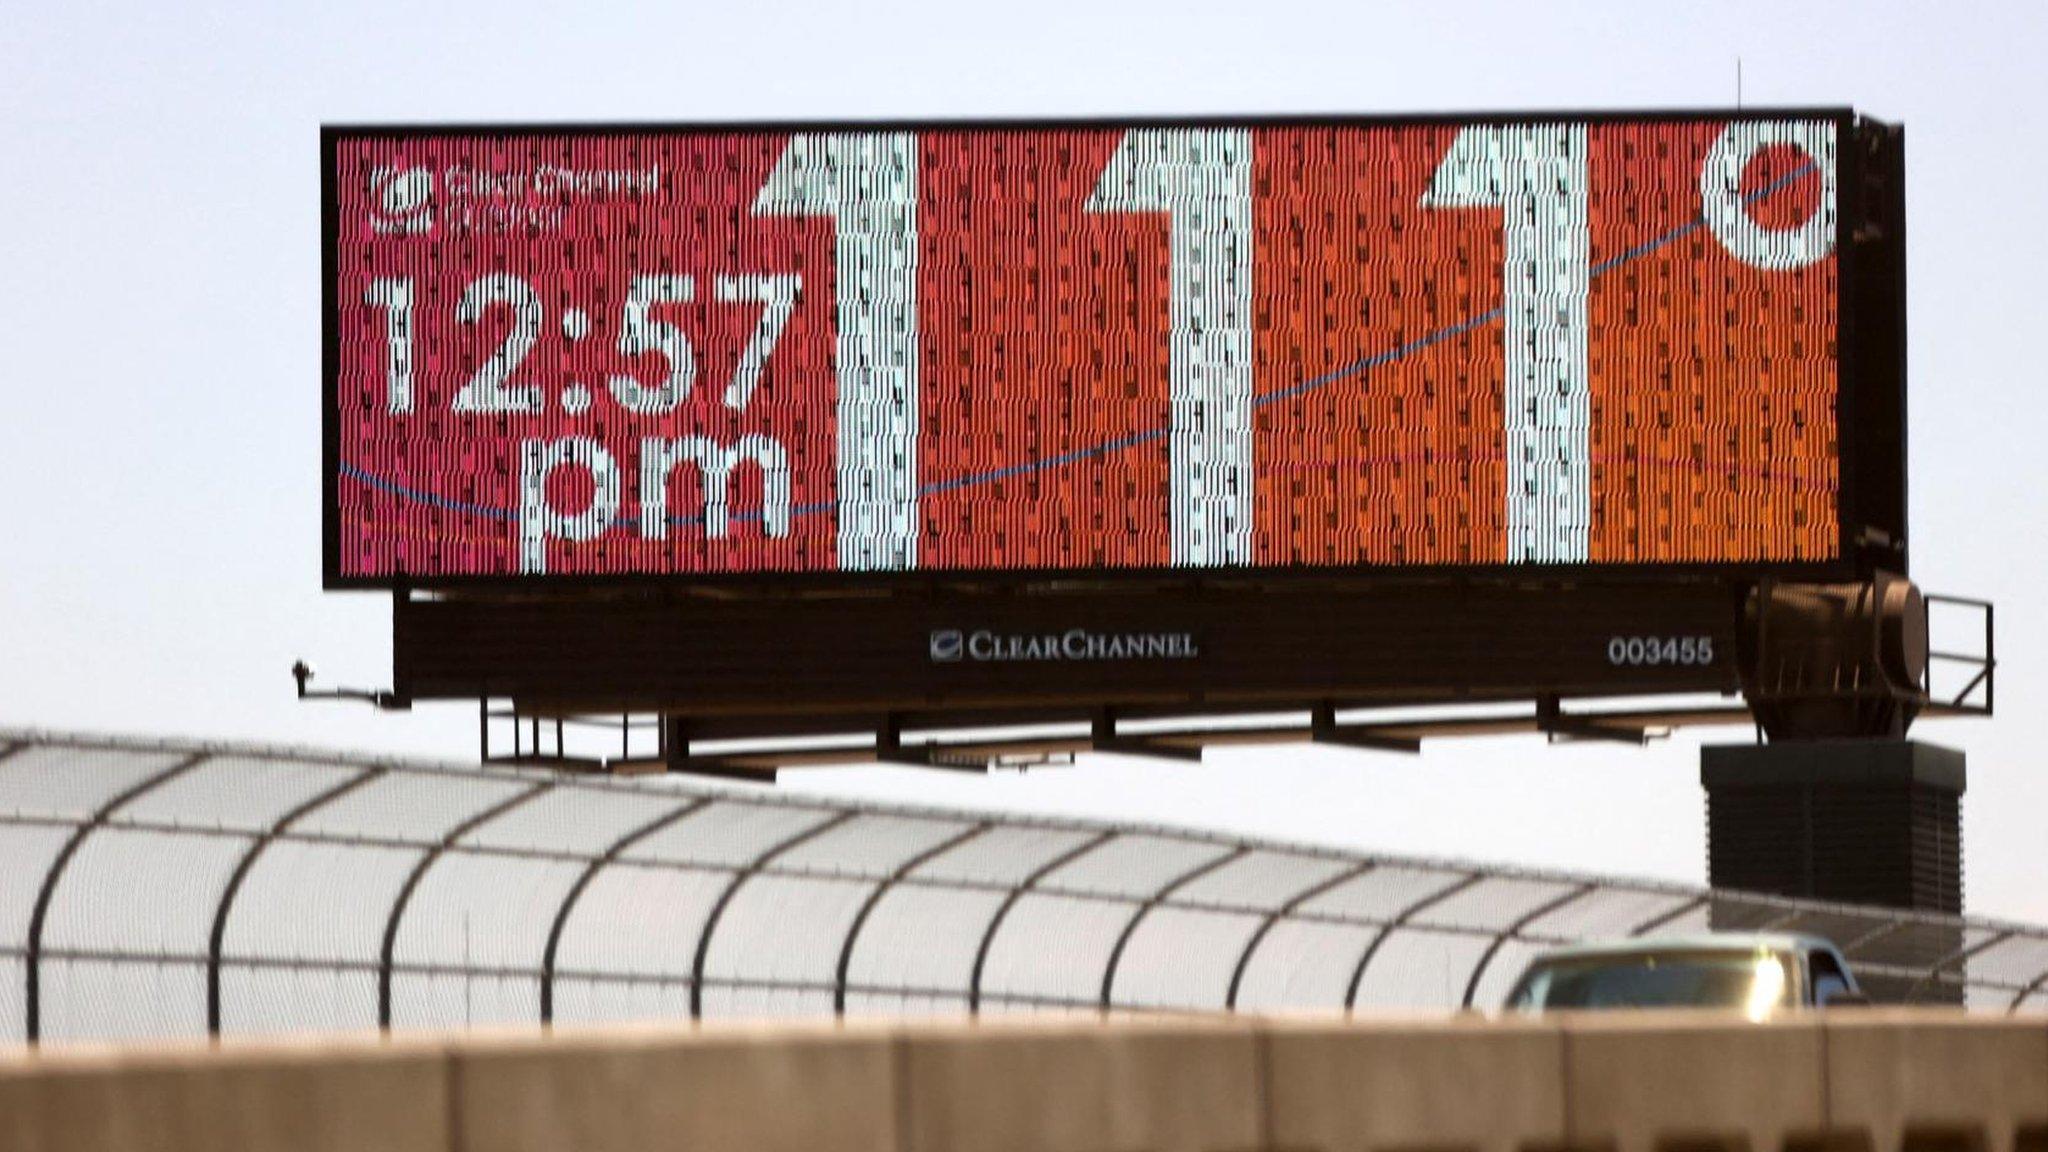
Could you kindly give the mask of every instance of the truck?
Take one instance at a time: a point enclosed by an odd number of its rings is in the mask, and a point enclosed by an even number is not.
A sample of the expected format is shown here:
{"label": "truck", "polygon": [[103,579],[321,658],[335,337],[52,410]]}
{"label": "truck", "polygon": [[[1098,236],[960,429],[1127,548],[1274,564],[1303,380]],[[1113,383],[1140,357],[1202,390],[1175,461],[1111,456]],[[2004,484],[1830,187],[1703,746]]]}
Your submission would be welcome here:
{"label": "truck", "polygon": [[1799,933],[1725,932],[1691,936],[1634,938],[1559,947],[1537,954],[1514,984],[1505,1004],[1508,1011],[1531,1013],[1572,1010],[1684,1008],[1737,1010],[1756,1020],[1785,1010],[1814,1009],[1869,1003],[1838,949],[1824,938]]}

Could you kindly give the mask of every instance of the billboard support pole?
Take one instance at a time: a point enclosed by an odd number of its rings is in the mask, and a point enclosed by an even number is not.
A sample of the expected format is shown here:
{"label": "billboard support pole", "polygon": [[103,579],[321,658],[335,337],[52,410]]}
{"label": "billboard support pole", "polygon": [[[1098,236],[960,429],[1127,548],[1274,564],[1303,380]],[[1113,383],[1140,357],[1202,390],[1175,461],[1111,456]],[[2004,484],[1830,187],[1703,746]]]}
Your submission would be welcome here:
{"label": "billboard support pole", "polygon": [[892,712],[885,714],[875,733],[875,760],[879,763],[986,775],[989,770],[988,762],[970,757],[945,757],[929,743],[905,748],[901,741],[901,715]]}
{"label": "billboard support pole", "polygon": [[1604,724],[1581,717],[1566,717],[1562,711],[1560,697],[1548,694],[1537,701],[1538,728],[1551,739],[1607,741],[1645,746],[1650,740],[1650,730],[1640,727]]}
{"label": "billboard support pole", "polygon": [[1191,747],[1174,744],[1168,744],[1134,735],[1120,735],[1117,731],[1114,709],[1105,708],[1097,711],[1091,723],[1091,744],[1094,751],[1116,754],[1184,761],[1201,762],[1202,750],[1200,746]]}
{"label": "billboard support pole", "polygon": [[1312,743],[1351,748],[1412,754],[1419,754],[1421,750],[1421,739],[1402,737],[1372,732],[1356,725],[1340,725],[1336,722],[1334,705],[1326,702],[1313,710],[1310,737]]}
{"label": "billboard support pole", "polygon": [[[1706,802],[1708,880],[1715,892],[1740,891],[1957,915],[1963,911],[1961,799],[1966,787],[1966,755],[1961,751],[1910,739],[1881,738],[1785,739],[1762,745],[1710,745],[1700,748],[1700,778]],[[1964,946],[1960,926],[1928,924],[1910,938],[1885,942],[1889,962],[1935,971]],[[1744,910],[1734,901],[1715,901],[1708,910],[1711,927],[1744,925]],[[1889,985],[1913,983],[1887,974],[1872,995],[1889,1000]],[[1945,985],[1920,1000],[1959,996],[1958,986]]]}

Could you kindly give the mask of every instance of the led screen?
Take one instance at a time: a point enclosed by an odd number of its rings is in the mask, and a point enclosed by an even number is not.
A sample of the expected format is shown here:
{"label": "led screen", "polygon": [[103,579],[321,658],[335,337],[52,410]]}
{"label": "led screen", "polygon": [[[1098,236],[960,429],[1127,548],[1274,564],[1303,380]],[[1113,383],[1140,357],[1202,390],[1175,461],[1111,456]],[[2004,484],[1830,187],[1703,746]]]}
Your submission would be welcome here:
{"label": "led screen", "polygon": [[518,577],[1135,570],[1346,570],[1826,562],[1841,556],[1837,156],[1842,118],[1780,117],[1038,126],[328,131],[328,579],[338,584]]}

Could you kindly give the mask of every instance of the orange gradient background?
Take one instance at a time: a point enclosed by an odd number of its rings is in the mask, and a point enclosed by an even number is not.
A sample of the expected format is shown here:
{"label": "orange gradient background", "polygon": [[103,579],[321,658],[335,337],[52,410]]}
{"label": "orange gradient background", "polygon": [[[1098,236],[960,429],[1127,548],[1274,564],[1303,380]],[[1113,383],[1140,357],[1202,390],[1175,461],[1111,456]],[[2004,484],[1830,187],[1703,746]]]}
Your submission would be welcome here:
{"label": "orange gradient background", "polygon": [[[751,215],[752,199],[789,138],[771,133],[676,133],[629,136],[453,136],[344,139],[336,159],[339,372],[334,389],[340,576],[354,578],[517,575],[518,445],[533,438],[592,436],[620,459],[620,520],[595,541],[549,543],[551,574],[821,572],[834,570],[834,221]],[[1421,199],[1459,126],[1255,127],[1252,131],[1254,566],[1284,569],[1506,563],[1501,209],[1425,207]],[[1169,222],[1165,213],[1094,213],[1085,206],[1122,133],[1095,129],[923,131],[918,140],[919,569],[1012,571],[1168,567]],[[1818,562],[1838,555],[1837,257],[1786,273],[1738,262],[1698,220],[1700,166],[1725,121],[1594,121],[1588,126],[1591,563]],[[365,171],[379,165],[515,167],[539,153],[584,166],[663,163],[672,175],[655,200],[572,204],[558,232],[393,237],[366,227]],[[663,542],[638,537],[635,450],[641,437],[705,435],[726,443],[748,433],[775,436],[790,455],[795,512],[788,537],[768,538],[758,520],[736,521],[726,541],[678,528]],[[698,299],[664,314],[693,339],[699,379],[688,402],[660,418],[623,414],[604,394],[577,416],[552,401],[568,383],[652,368],[619,357],[616,311],[629,277],[653,269],[694,275]],[[507,319],[456,325],[452,303],[477,274],[506,268],[525,276],[547,302],[548,318],[521,375],[551,397],[540,415],[457,416],[448,399],[504,335]],[[710,300],[715,274],[801,273],[805,291],[749,407],[733,413],[718,402],[759,311]],[[384,411],[384,316],[360,303],[370,278],[399,274],[420,283],[415,414]],[[1816,211],[1821,180],[1798,152],[1767,150],[1743,174],[1759,224],[1791,228]],[[701,498],[687,467],[671,482],[670,511],[686,514]],[[589,499],[589,482],[565,474],[549,490],[571,512]],[[759,509],[761,480],[743,468],[730,493],[735,508]],[[572,347],[558,319],[572,305],[590,312],[595,329]]]}

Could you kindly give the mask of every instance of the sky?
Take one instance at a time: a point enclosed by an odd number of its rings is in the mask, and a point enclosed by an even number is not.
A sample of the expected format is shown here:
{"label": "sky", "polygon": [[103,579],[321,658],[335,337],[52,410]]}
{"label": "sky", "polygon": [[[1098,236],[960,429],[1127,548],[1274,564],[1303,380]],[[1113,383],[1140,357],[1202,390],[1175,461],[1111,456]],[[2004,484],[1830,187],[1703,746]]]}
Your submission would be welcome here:
{"label": "sky", "polygon": [[[322,122],[701,120],[1713,107],[1734,103],[1739,58],[1746,103],[1848,105],[1907,127],[1910,294],[1910,549],[1921,586],[1998,602],[1999,717],[1918,725],[1914,735],[1970,754],[1964,813],[1967,910],[2048,923],[2048,725],[2038,653],[2048,631],[2042,493],[2048,492],[2048,398],[2036,352],[2048,234],[2033,217],[2048,187],[2048,5],[1511,3],[1113,3],[620,6],[360,0],[346,5],[19,4],[0,23],[0,598],[0,725],[291,743],[467,760],[476,756],[474,705],[423,705],[408,715],[296,702],[287,668],[304,656],[327,682],[379,688],[390,680],[389,599],[378,594],[321,592],[319,126]],[[1207,827],[1319,844],[1701,882],[1705,856],[1698,743],[1749,738],[1742,729],[1679,736],[1645,749],[1508,739],[1432,743],[1419,758],[1301,746],[1211,753],[1201,765],[1086,755],[1075,767],[981,777],[874,767],[789,775],[789,790]]]}

